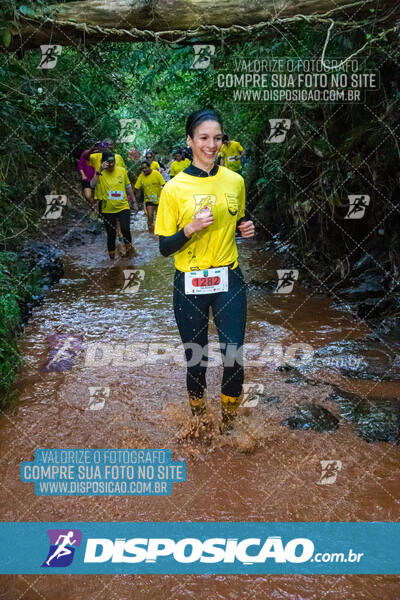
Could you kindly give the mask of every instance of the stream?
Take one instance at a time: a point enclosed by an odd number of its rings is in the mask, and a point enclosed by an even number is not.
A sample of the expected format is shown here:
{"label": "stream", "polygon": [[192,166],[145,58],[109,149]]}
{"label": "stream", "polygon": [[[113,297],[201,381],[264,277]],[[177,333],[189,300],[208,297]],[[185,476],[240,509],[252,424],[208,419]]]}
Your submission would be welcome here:
{"label": "stream", "polygon": [[[400,447],[395,444],[398,424],[397,413],[396,348],[392,340],[377,341],[366,323],[335,307],[332,299],[296,284],[291,294],[274,294],[272,287],[265,285],[282,265],[282,258],[259,241],[238,241],[240,262],[248,288],[248,310],[246,344],[281,346],[284,356],[291,345],[301,343],[313,347],[319,359],[295,366],[272,359],[245,368],[245,381],[256,393],[242,410],[234,434],[221,436],[218,431],[221,365],[209,366],[207,377],[210,426],[205,430],[194,428],[188,412],[184,365],[169,355],[133,368],[117,350],[127,344],[151,343],[178,348],[180,341],[172,309],[173,260],[160,257],[157,238],[147,234],[143,212],[132,219],[133,236],[140,256],[111,263],[106,256],[104,234],[94,235],[78,229],[77,241],[64,252],[64,277],[50,289],[43,304],[35,308],[19,344],[25,361],[17,382],[18,400],[9,406],[0,421],[2,501],[0,507],[2,521],[398,521],[400,505],[399,470]],[[65,576],[1,576],[0,599],[120,600],[124,598],[157,599],[276,599],[295,600],[400,598],[399,576],[319,575],[230,576],[220,575],[139,576],[135,575]],[[36,497],[33,484],[20,482],[19,462],[33,459],[36,448],[171,448],[174,460],[186,460],[187,482],[174,484],[172,496],[96,497]],[[75,335],[82,344],[70,369],[62,372],[43,372],[49,354],[49,334]],[[334,484],[320,485],[322,460],[339,461],[341,466]],[[124,269],[135,268],[144,273],[137,293],[124,293]],[[92,409],[90,387],[109,388],[102,408]],[[107,356],[88,352],[96,344],[107,349]],[[210,323],[210,343],[218,340],[214,324]]]}

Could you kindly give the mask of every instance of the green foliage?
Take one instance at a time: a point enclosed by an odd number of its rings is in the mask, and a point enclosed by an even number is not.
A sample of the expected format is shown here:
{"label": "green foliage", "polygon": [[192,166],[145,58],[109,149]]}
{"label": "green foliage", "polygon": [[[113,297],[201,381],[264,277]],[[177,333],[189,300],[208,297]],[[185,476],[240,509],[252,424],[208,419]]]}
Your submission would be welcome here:
{"label": "green foliage", "polygon": [[14,380],[17,367],[21,364],[22,360],[18,350],[17,341],[17,336],[20,331],[21,317],[20,305],[30,301],[32,297],[38,294],[40,290],[40,280],[41,274],[38,269],[31,270],[26,264],[21,262],[16,254],[11,252],[0,252],[0,408],[5,404],[1,399]]}
{"label": "green foliage", "polygon": [[[212,107],[221,112],[229,137],[239,140],[246,149],[249,161],[245,169],[248,193],[248,208],[255,221],[258,234],[267,237],[278,231],[302,248],[304,256],[313,253],[328,263],[350,246],[350,251],[372,229],[368,244],[382,246],[389,254],[392,234],[391,224],[386,220],[387,198],[392,198],[397,165],[393,132],[395,119],[394,61],[388,59],[387,47],[375,47],[367,57],[368,70],[380,69],[382,88],[379,93],[368,93],[365,104],[346,105],[293,103],[289,105],[234,101],[228,92],[217,87],[218,72],[235,73],[235,62],[241,58],[320,57],[326,34],[326,26],[299,22],[280,33],[273,29],[263,41],[217,44],[213,67],[203,70],[191,68],[194,54],[191,46],[172,46],[159,43],[122,44],[106,42],[80,49],[64,47],[53,70],[38,69],[40,54],[38,49],[25,52],[24,57],[3,53],[0,57],[0,249],[14,250],[23,238],[35,232],[44,210],[44,195],[53,191],[66,195],[73,204],[82,200],[76,166],[80,153],[98,139],[108,137],[117,139],[120,130],[119,119],[133,117],[142,121],[134,145],[141,150],[152,148],[164,162],[170,160],[172,149],[185,144],[185,119],[196,108]],[[2,285],[5,292],[1,307],[0,353],[9,366],[17,362],[14,335],[18,327],[20,294],[18,283],[23,274],[14,271],[14,288],[7,270],[16,268],[10,255],[3,260]],[[330,39],[327,57],[341,59],[362,47],[370,31],[361,28],[350,33],[339,33]],[[349,193],[369,193],[371,187],[371,206],[363,223],[343,222],[343,201]],[[292,126],[284,144],[267,144],[270,118],[291,118]],[[0,40],[6,47],[9,43],[14,19],[12,4],[8,6],[0,22]],[[21,18],[29,18],[36,9],[45,7],[46,1],[28,0],[15,7]],[[126,157],[132,144],[117,144],[117,150]],[[379,237],[373,225],[384,222],[385,236]],[[138,165],[128,160],[130,175],[136,177]],[[4,374],[12,371],[5,366]]]}

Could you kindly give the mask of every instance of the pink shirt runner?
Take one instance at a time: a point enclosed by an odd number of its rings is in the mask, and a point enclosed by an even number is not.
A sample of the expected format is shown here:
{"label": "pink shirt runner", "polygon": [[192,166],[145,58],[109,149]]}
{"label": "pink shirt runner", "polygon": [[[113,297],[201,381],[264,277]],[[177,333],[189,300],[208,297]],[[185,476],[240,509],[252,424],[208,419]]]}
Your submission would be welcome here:
{"label": "pink shirt runner", "polygon": [[88,149],[83,151],[78,162],[78,171],[83,170],[84,173],[87,180],[90,181],[93,177],[95,174],[95,168],[88,164],[88,161],[90,154]]}

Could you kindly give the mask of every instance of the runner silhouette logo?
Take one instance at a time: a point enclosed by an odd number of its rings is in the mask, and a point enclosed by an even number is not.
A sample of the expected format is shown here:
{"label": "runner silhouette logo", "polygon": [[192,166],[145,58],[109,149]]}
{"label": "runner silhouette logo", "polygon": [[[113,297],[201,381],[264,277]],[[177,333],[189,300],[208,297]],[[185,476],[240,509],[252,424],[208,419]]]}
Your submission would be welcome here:
{"label": "runner silhouette logo", "polygon": [[51,69],[55,67],[57,63],[58,58],[61,54],[62,50],[62,45],[40,45],[41,55],[41,59],[39,65],[36,67],[39,69]]}
{"label": "runner silhouette logo", "polygon": [[141,127],[142,123],[140,119],[136,118],[120,118],[120,132],[119,136],[117,140],[118,143],[125,143],[134,142],[138,131]]}
{"label": "runner silhouette logo", "polygon": [[276,288],[273,293],[278,294],[287,294],[292,292],[294,285],[295,281],[297,281],[299,273],[297,269],[281,269],[277,270],[278,276],[278,283]]}
{"label": "runner silhouette logo", "polygon": [[76,356],[81,348],[82,342],[82,338],[80,335],[70,334],[50,334],[47,336],[50,347],[50,351],[47,361],[41,372],[61,372],[66,371],[72,368]]}
{"label": "runner silhouette logo", "polygon": [[203,69],[207,68],[210,64],[211,58],[215,52],[215,46],[210,44],[204,45],[198,44],[194,44],[193,47],[195,54],[191,65],[191,69]]}
{"label": "runner silhouette logo", "polygon": [[50,546],[47,557],[41,566],[45,568],[50,567],[54,567],[56,568],[69,566],[73,560],[76,547],[80,546],[82,538],[82,531],[75,529],[51,529],[46,531],[50,542]]}
{"label": "runner silhouette logo", "polygon": [[369,205],[370,199],[370,195],[348,195],[349,203],[348,207],[348,211],[344,218],[347,219],[360,219],[364,216],[366,209]]}
{"label": "runner silhouette logo", "polygon": [[53,195],[46,195],[45,197],[46,203],[46,207],[44,215],[43,213],[42,219],[56,219],[60,218],[62,214],[63,206],[65,206],[67,202],[67,195],[57,195],[51,194]]}
{"label": "runner silhouette logo", "polygon": [[270,126],[271,130],[269,135],[267,139],[266,138],[266,143],[282,143],[286,138],[287,132],[289,131],[291,124],[291,120],[283,118],[279,119],[273,118],[275,119],[269,119]]}

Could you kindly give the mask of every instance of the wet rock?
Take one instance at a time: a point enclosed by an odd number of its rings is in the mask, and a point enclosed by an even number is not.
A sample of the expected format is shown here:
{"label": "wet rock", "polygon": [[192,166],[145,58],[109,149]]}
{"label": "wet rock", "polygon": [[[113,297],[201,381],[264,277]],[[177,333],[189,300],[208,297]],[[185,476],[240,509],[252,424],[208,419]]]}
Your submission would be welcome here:
{"label": "wet rock", "polygon": [[63,242],[69,245],[81,244],[85,244],[85,240],[83,238],[81,233],[73,229],[68,232],[67,232],[63,238]]}
{"label": "wet rock", "polygon": [[61,257],[63,256],[63,252],[46,243],[38,241],[30,241],[25,246],[21,252],[19,252],[19,257],[30,265],[31,268],[36,267],[40,269],[43,275],[43,286],[47,285],[51,285],[57,282],[62,277],[64,272]]}
{"label": "wet rock", "polygon": [[290,384],[299,384],[304,383],[304,377],[300,375],[296,375],[292,377],[286,380],[285,379],[285,383]]}
{"label": "wet rock", "polygon": [[278,366],[276,370],[280,372],[282,372],[295,371],[296,369],[294,366],[287,363]]}
{"label": "wet rock", "polygon": [[366,253],[353,265],[352,270],[353,273],[357,273],[360,271],[364,271],[376,265],[376,263],[372,255],[368,253]]}
{"label": "wet rock", "polygon": [[310,430],[321,432],[328,432],[337,430],[339,426],[339,421],[330,411],[323,407],[313,403],[297,408],[297,413],[284,421],[284,424],[291,429]]}
{"label": "wet rock", "polygon": [[276,277],[274,281],[272,278],[264,281],[258,281],[260,280],[253,279],[247,282],[247,286],[250,292],[252,287],[258,289],[264,289],[270,291],[274,290],[276,287]]}
{"label": "wet rock", "polygon": [[397,380],[400,376],[400,367],[395,362],[396,357],[394,344],[384,341],[378,334],[361,340],[349,340],[334,342],[316,351],[311,362],[303,367],[301,371],[306,373],[325,368],[339,371],[341,375],[352,378],[378,381],[385,380]]}
{"label": "wet rock", "polygon": [[358,283],[351,287],[340,290],[338,293],[342,298],[349,300],[364,300],[370,298],[374,298],[386,295],[386,291],[381,282],[382,275],[374,271],[369,273],[363,273]]}
{"label": "wet rock", "polygon": [[354,424],[356,433],[363,439],[368,442],[399,442],[400,411],[399,402],[395,399],[376,397],[370,397],[366,398],[340,389],[336,387],[327,399],[338,403],[340,407],[340,414],[345,420]]}
{"label": "wet rock", "polygon": [[263,396],[260,398],[260,402],[264,404],[277,404],[282,402],[284,400],[278,396]]}
{"label": "wet rock", "polygon": [[85,230],[86,233],[90,233],[96,235],[102,233],[104,229],[101,221],[99,220],[95,220],[97,221],[92,221]]}

